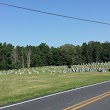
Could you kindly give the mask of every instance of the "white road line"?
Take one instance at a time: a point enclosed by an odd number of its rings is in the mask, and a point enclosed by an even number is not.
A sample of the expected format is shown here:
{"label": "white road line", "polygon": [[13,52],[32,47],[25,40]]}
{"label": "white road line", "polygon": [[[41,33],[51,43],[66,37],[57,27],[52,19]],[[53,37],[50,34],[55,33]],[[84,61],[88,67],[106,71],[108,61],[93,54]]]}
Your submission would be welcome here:
{"label": "white road line", "polygon": [[30,100],[29,100],[22,102],[10,105],[2,107],[0,107],[0,110],[14,106],[26,103],[30,102],[41,99],[46,98],[53,96],[58,95],[69,92],[74,91],[85,88],[94,86],[102,84],[109,82],[110,82],[110,80],[106,81],[103,82],[90,85],[81,87],[78,88],[65,91],[53,94],[41,97]]}

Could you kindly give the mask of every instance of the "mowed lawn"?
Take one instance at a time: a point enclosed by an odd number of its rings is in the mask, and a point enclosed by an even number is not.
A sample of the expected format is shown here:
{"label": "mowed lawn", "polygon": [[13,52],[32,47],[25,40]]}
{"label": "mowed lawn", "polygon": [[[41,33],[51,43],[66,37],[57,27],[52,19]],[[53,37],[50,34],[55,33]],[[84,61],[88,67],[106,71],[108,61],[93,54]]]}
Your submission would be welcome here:
{"label": "mowed lawn", "polygon": [[42,74],[26,74],[18,75],[13,74],[7,75],[0,75],[0,106],[2,106],[5,104],[9,104],[34,98],[50,94],[66,90],[79,87],[82,86],[92,84],[99,82],[106,81],[106,80],[110,80],[110,72],[103,73],[97,72],[95,73],[58,73],[54,74],[48,73]]}

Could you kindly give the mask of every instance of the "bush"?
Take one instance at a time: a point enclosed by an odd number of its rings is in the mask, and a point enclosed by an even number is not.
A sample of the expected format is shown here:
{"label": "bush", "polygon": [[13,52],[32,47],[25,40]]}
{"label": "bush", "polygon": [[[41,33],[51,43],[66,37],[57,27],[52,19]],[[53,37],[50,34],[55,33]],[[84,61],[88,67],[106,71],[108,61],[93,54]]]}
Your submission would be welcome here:
{"label": "bush", "polygon": [[68,68],[71,68],[71,65],[68,65]]}

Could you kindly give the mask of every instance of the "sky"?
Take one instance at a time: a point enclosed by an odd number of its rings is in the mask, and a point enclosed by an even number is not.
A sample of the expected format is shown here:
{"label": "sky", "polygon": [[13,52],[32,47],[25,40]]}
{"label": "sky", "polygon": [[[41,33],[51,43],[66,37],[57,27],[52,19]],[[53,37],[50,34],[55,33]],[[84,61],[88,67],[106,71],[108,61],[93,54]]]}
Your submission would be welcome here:
{"label": "sky", "polygon": [[[19,45],[20,46],[24,46],[28,45],[37,46],[41,43],[45,43],[51,47],[51,46],[56,47],[58,47],[65,44],[82,45],[82,43],[92,41],[96,41],[103,42],[110,41],[110,26],[108,25],[104,25],[87,22],[70,19],[53,16],[34,12],[20,9],[12,8],[13,7],[4,6],[0,5],[0,42],[3,43],[5,42],[13,44],[15,46]],[[53,13],[60,14],[68,16],[77,17],[79,18],[92,20],[110,23],[110,13],[109,15],[110,7],[110,0],[0,0],[0,2],[5,3],[11,4],[24,7],[48,12]]]}

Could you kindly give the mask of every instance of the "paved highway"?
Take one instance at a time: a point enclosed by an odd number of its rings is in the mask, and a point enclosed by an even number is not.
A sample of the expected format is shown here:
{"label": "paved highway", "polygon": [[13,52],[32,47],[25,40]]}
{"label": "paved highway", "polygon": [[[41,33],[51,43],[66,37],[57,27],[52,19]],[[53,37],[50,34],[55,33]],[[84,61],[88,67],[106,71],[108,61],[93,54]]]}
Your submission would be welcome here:
{"label": "paved highway", "polygon": [[110,110],[110,81],[108,81],[103,83],[95,85],[83,87],[76,89],[60,93],[55,94],[48,96],[27,101],[15,104],[3,107],[0,108],[0,110]]}

